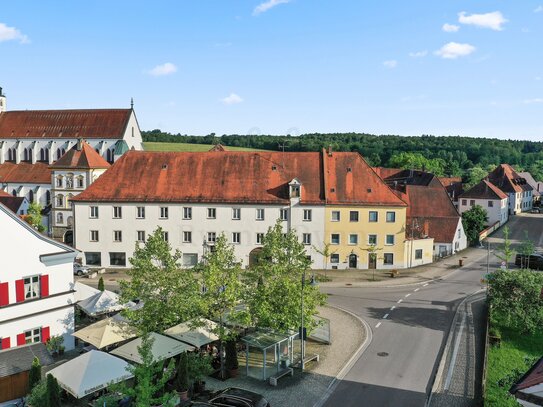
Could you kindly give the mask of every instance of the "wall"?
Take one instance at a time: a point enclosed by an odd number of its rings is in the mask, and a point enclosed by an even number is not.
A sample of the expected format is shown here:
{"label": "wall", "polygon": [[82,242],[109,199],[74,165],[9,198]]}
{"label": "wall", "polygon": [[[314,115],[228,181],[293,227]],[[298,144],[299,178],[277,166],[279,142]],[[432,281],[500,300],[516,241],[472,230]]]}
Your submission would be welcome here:
{"label": "wall", "polygon": [[[434,238],[427,238],[425,239],[420,239],[406,240],[404,246],[405,250],[404,259],[405,257],[406,268],[414,267],[426,264],[432,263],[434,254],[433,248],[434,242]],[[422,250],[422,258],[417,260],[415,255],[417,250]]]}
{"label": "wall", "polygon": [[[484,199],[460,198],[459,203],[459,210],[460,214],[471,209],[472,205],[471,206],[472,200],[474,205],[478,205],[487,211],[488,220],[486,224],[491,225],[496,222],[500,222],[500,224],[506,223],[508,219],[508,199],[498,200],[500,199],[492,199],[494,200]],[[489,201],[493,202],[493,207],[488,206]]]}

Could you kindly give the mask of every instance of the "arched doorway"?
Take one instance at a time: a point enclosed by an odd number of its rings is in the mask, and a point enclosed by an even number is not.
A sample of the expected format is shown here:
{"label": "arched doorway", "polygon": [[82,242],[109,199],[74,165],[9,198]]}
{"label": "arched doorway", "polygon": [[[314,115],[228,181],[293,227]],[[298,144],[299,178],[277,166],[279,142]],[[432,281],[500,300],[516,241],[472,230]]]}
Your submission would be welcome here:
{"label": "arched doorway", "polygon": [[262,248],[254,248],[249,254],[249,267],[251,267],[257,265],[260,257],[261,251],[262,253]]}
{"label": "arched doorway", "polygon": [[71,230],[69,230],[65,232],[63,239],[64,243],[68,245],[72,245],[73,243],[73,231]]}
{"label": "arched doorway", "polygon": [[358,257],[356,254],[352,253],[349,256],[349,268],[357,268]]}

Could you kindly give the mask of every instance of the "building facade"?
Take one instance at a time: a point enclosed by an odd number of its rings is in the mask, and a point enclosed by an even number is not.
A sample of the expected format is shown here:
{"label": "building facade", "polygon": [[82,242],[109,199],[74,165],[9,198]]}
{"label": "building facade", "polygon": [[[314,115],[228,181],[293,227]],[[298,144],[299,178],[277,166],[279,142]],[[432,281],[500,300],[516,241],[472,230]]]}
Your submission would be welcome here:
{"label": "building facade", "polygon": [[509,213],[509,196],[506,194],[488,180],[482,180],[459,197],[459,210],[461,214],[472,208],[473,206],[478,205],[482,207],[487,213],[488,221],[488,227],[498,222],[502,225],[508,221]]}
{"label": "building facade", "polygon": [[59,335],[64,338],[64,345],[67,350],[74,348],[74,340],[71,335],[74,330],[74,286],[72,265],[78,251],[50,239],[40,234],[0,203],[0,222],[2,229],[0,236],[0,245],[2,252],[0,259],[0,343],[1,349],[24,345],[28,343],[45,342],[52,336]]}
{"label": "building facade", "polygon": [[497,186],[500,190],[508,195],[509,201],[509,214],[512,215],[531,210],[533,206],[532,188],[525,178],[521,177],[509,164],[500,164],[496,169],[489,173],[487,178],[493,185]]}

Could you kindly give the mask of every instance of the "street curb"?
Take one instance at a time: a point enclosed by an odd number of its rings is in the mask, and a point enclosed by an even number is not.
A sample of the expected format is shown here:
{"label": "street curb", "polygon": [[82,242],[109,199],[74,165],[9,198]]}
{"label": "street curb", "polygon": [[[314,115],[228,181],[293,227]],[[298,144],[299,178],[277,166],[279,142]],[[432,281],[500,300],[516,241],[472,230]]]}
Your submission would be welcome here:
{"label": "street curb", "polygon": [[366,332],[366,338],[339,372],[328,386],[321,398],[313,407],[322,407],[336,388],[341,380],[343,379],[370,344],[372,340],[372,330],[368,323],[360,317],[352,312],[340,307],[328,304],[328,306],[344,312],[352,316],[361,322]]}
{"label": "street curb", "polygon": [[466,297],[457,305],[454,316],[448,331],[446,344],[441,352],[440,358],[440,363],[437,370],[436,374],[434,376],[431,390],[427,396],[425,407],[430,407],[430,402],[431,404],[433,394],[437,391],[440,382],[442,378],[444,369],[446,362],[448,351],[451,345],[453,337],[452,333],[453,329],[457,322],[459,314],[459,311],[464,304],[477,295],[482,293],[486,291],[486,289],[480,289],[475,292],[471,294]]}

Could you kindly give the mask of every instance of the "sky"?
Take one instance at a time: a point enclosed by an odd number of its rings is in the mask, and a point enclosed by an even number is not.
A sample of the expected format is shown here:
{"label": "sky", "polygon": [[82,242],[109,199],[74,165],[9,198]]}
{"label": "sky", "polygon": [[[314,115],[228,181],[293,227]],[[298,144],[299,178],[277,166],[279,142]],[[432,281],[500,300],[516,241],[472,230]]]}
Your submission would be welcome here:
{"label": "sky", "polygon": [[23,2],[3,2],[0,11],[0,85],[7,97],[8,110],[129,107],[132,98],[141,130],[159,129],[181,134],[299,134],[315,132],[364,132],[378,134],[420,135],[425,134],[543,140],[543,0],[504,1],[418,0],[361,1],[357,0],[169,0],[154,1],[97,0],[82,2],[30,0]]}

